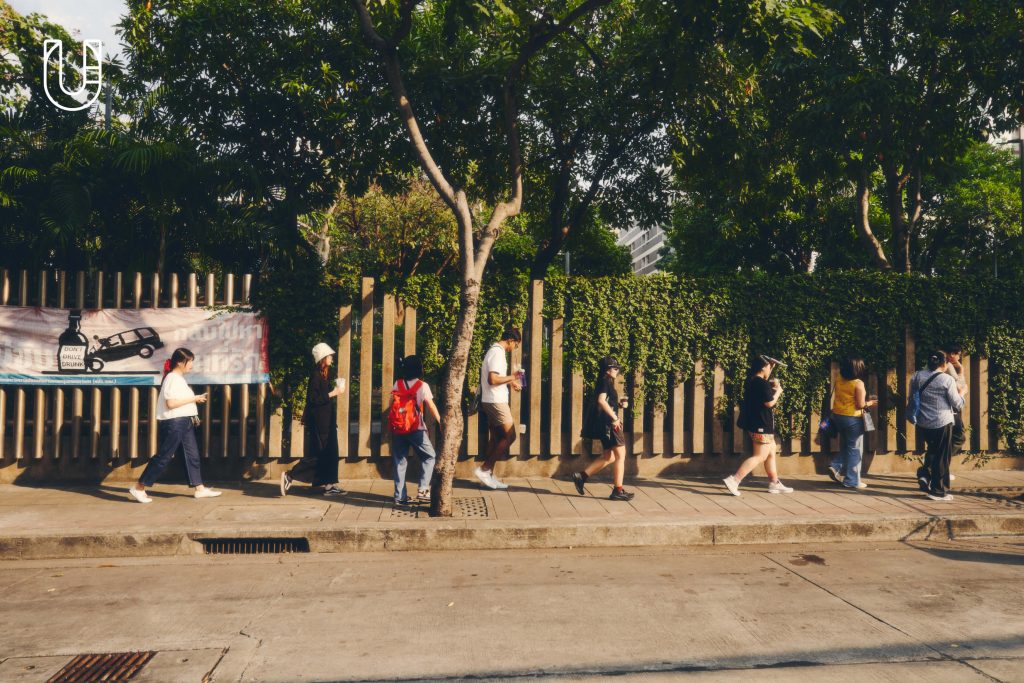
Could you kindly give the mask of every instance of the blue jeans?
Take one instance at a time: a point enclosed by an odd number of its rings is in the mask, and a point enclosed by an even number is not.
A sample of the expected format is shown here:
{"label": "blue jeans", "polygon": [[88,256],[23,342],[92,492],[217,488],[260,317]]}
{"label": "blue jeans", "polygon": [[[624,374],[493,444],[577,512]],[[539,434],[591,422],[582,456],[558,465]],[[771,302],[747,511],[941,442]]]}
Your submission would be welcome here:
{"label": "blue jeans", "polygon": [[862,417],[848,416],[832,414],[832,418],[837,426],[840,437],[840,450],[833,459],[831,463],[832,467],[844,474],[843,483],[848,486],[857,486],[860,482],[860,472],[862,457],[864,434],[864,425]]}
{"label": "blue jeans", "polygon": [[139,481],[145,487],[152,487],[173,458],[179,448],[183,448],[187,473],[190,486],[195,487],[203,485],[200,469],[200,461],[195,432],[191,416],[158,420],[158,452],[147,465]]}
{"label": "blue jeans", "polygon": [[419,482],[419,490],[424,491],[430,488],[430,483],[436,459],[436,454],[425,430],[417,430],[408,434],[402,435],[392,434],[392,450],[394,489],[395,501],[407,501],[407,496],[405,486],[406,473],[408,462],[407,458],[410,448],[414,449],[421,462],[422,471]]}

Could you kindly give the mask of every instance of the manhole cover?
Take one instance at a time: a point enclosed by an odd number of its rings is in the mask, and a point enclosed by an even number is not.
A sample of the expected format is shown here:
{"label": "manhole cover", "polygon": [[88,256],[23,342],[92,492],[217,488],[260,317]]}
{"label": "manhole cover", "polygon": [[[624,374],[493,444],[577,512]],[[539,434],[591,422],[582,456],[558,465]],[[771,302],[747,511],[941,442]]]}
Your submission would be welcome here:
{"label": "manhole cover", "polygon": [[76,656],[52,677],[46,683],[80,683],[92,681],[118,682],[131,680],[155,655],[155,651],[141,652],[112,653],[100,654],[85,654]]}
{"label": "manhole cover", "polygon": [[1024,488],[1018,487],[967,487],[958,490],[954,489],[954,494],[959,493],[962,495],[967,495],[991,499],[1012,507],[1024,506]]}
{"label": "manhole cover", "polygon": [[[482,497],[461,497],[453,499],[453,517],[466,518],[487,518],[489,514],[486,499]],[[429,516],[429,505],[412,503],[407,506],[392,506],[392,518],[416,518]]]}
{"label": "manhole cover", "polygon": [[[392,517],[397,518],[418,518],[418,507],[410,505],[402,506],[398,505],[394,505],[392,511]],[[424,515],[428,514],[428,510],[424,510]]]}
{"label": "manhole cover", "polygon": [[489,516],[487,503],[485,498],[481,497],[465,497],[454,499],[454,510],[455,516],[473,518],[485,518]]}

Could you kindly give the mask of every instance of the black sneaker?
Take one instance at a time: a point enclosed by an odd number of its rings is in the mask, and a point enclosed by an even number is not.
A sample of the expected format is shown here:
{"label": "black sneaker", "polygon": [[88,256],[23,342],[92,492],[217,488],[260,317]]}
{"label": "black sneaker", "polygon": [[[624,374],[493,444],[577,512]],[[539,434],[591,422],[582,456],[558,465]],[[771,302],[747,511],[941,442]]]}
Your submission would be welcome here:
{"label": "black sneaker", "polygon": [[332,484],[325,487],[324,492],[324,496],[336,496],[343,495],[347,493],[336,484]]}
{"label": "black sneaker", "polygon": [[918,479],[918,484],[921,491],[927,493],[930,491],[930,483],[927,477],[919,476]]}
{"label": "black sneaker", "polygon": [[585,482],[582,476],[582,474],[577,472],[572,474],[572,479],[576,489],[579,495],[585,495]]}
{"label": "black sneaker", "polygon": [[626,492],[625,490],[616,490],[614,488],[609,498],[611,500],[630,501],[634,498],[634,494],[630,492]]}

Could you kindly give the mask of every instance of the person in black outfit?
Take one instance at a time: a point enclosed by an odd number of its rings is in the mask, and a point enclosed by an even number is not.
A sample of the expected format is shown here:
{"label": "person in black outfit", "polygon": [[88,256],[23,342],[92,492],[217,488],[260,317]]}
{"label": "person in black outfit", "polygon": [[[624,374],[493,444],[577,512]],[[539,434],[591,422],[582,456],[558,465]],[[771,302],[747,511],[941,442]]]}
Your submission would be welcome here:
{"label": "person in black outfit", "polygon": [[588,420],[587,437],[599,439],[602,445],[603,457],[593,462],[582,472],[571,475],[579,495],[585,495],[585,485],[589,478],[609,464],[614,464],[613,477],[614,483],[610,498],[612,500],[628,501],[635,497],[633,493],[624,491],[623,484],[625,469],[625,450],[622,421],[615,410],[628,407],[626,399],[619,399],[615,386],[615,380],[621,370],[618,363],[612,356],[607,356],[599,362],[599,374],[595,388],[595,400]]}
{"label": "person in black outfit", "polygon": [[782,394],[781,385],[777,379],[769,380],[774,364],[759,356],[752,360],[748,370],[737,426],[747,431],[751,438],[753,446],[753,454],[743,462],[735,473],[723,480],[730,493],[736,496],[740,495],[739,486],[743,479],[759,465],[763,463],[769,477],[768,492],[773,494],[784,493],[791,493],[793,489],[784,485],[778,478],[775,460],[776,450],[773,409]]}
{"label": "person in black outfit", "polygon": [[335,496],[345,493],[338,485],[339,448],[336,411],[332,399],[341,393],[343,389],[334,386],[329,379],[329,369],[333,361],[334,352],[327,344],[319,343],[312,350],[315,366],[308,383],[306,404],[301,420],[304,427],[304,457],[290,472],[282,473],[280,481],[281,496],[285,496],[294,481],[308,481],[315,487],[324,487],[324,496]]}

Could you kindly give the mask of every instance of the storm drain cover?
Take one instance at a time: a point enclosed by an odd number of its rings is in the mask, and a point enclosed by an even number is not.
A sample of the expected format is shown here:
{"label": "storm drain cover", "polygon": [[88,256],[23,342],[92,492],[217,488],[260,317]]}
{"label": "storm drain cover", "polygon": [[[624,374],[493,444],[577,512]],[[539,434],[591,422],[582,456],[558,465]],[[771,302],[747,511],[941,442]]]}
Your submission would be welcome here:
{"label": "storm drain cover", "polygon": [[203,546],[205,554],[270,554],[293,553],[310,553],[308,539],[304,538],[207,538],[205,539],[197,539]]}
{"label": "storm drain cover", "polygon": [[[461,497],[453,499],[453,517],[468,518],[487,518],[489,514],[486,499],[482,497]],[[416,518],[429,516],[429,504],[411,504],[407,506],[395,505],[392,509],[392,518]]]}
{"label": "storm drain cover", "polygon": [[966,487],[959,490],[960,494],[992,499],[1010,507],[1024,506],[1024,488],[1018,487]]}
{"label": "storm drain cover", "polygon": [[84,683],[97,681],[110,682],[130,681],[155,656],[156,652],[155,651],[137,652],[77,655],[46,683]]}
{"label": "storm drain cover", "polygon": [[455,498],[455,516],[473,518],[484,518],[488,517],[488,509],[486,499],[482,497]]}

